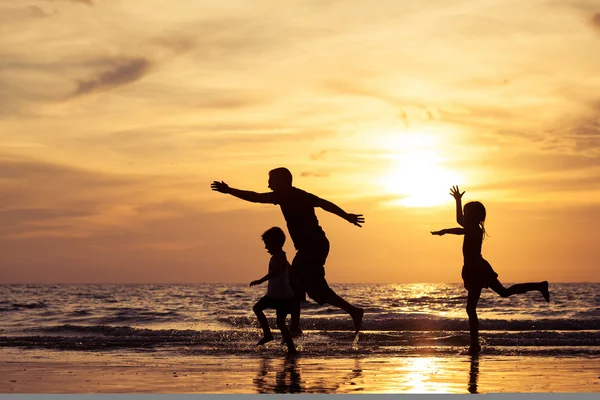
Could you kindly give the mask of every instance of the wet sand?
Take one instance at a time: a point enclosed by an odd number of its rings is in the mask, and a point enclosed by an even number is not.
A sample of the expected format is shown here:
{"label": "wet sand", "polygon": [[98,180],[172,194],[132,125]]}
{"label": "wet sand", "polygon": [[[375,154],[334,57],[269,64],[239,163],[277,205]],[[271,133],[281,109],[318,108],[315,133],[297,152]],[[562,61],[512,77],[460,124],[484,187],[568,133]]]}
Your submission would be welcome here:
{"label": "wet sand", "polygon": [[131,355],[79,354],[75,352],[52,353],[41,351],[33,355],[28,351],[26,356],[19,356],[19,350],[0,349],[0,393],[204,393],[227,394],[278,393],[431,393],[600,392],[600,360],[587,358],[563,357],[481,356],[477,358],[460,355],[445,357],[367,357],[353,358],[333,357],[321,358],[300,356],[293,359],[271,352],[255,357],[218,356],[195,356],[182,358],[158,356],[138,358]]}

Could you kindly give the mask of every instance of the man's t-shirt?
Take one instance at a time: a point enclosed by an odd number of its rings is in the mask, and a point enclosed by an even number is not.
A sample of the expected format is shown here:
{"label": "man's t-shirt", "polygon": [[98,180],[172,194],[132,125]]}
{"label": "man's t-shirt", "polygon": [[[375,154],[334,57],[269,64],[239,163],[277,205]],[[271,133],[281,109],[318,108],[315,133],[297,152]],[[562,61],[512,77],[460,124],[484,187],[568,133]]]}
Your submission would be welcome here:
{"label": "man's t-shirt", "polygon": [[291,189],[283,192],[272,192],[273,204],[279,205],[286,221],[289,233],[297,251],[309,247],[313,244],[326,239],[325,233],[320,226],[314,210],[320,199],[314,195],[297,188],[293,187]]}

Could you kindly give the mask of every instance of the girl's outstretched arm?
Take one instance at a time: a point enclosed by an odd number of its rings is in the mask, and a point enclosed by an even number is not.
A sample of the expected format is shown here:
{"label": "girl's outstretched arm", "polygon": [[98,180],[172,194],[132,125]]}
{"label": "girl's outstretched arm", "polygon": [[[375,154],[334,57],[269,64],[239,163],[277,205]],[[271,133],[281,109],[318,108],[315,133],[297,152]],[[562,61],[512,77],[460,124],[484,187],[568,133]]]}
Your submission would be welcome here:
{"label": "girl's outstretched arm", "polygon": [[433,235],[438,235],[440,236],[446,234],[450,234],[461,235],[465,234],[465,229],[463,228],[447,228],[449,229],[444,229],[437,231],[431,231],[432,236]]}
{"label": "girl's outstretched arm", "polygon": [[450,194],[455,198],[456,202],[456,215],[457,223],[462,226],[464,227],[464,218],[463,214],[461,201],[463,196],[465,192],[460,193],[458,186],[453,186],[450,190]]}

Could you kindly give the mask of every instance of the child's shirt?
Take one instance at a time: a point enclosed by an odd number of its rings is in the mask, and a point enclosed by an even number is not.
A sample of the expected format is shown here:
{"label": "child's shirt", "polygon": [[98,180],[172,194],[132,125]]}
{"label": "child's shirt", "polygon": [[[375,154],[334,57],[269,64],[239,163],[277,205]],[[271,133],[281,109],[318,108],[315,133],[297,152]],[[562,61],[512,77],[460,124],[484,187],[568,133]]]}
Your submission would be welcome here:
{"label": "child's shirt", "polygon": [[293,292],[290,283],[290,265],[287,259],[285,251],[282,251],[272,256],[269,263],[269,275],[275,275],[268,280],[267,296],[277,299],[286,299],[293,296]]}

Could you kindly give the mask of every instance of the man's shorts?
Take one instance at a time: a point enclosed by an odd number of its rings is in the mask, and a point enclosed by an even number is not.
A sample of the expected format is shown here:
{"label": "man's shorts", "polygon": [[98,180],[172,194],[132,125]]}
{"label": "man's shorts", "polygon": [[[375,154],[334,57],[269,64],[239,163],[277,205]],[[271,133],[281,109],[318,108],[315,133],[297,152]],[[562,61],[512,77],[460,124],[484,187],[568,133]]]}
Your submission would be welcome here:
{"label": "man's shorts", "polygon": [[325,278],[325,274],[324,265],[329,252],[329,243],[327,239],[323,239],[315,242],[298,250],[291,264],[293,273],[291,284],[296,298],[304,299],[304,293],[321,305],[325,304],[332,294],[335,294],[328,284]]}

